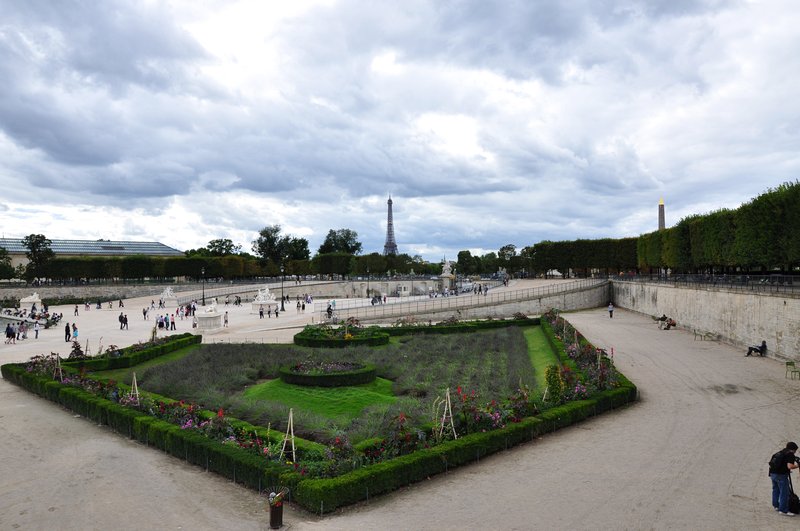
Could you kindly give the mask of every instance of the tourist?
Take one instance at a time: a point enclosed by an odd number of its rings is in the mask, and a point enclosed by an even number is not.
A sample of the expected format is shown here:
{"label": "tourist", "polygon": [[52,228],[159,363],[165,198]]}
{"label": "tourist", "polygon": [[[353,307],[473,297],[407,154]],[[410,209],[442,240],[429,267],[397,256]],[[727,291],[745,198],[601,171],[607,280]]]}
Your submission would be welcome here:
{"label": "tourist", "polygon": [[67,323],[65,325],[65,342],[69,342],[70,341],[71,333],[70,325],[71,324]]}
{"label": "tourist", "polygon": [[127,330],[129,329],[128,324],[128,318],[126,314],[123,317],[123,325],[125,330]]}
{"label": "tourist", "polygon": [[176,330],[176,321],[175,314],[172,314],[170,324],[170,330]]}
{"label": "tourist", "polygon": [[79,314],[79,309],[77,303],[74,308],[74,316],[78,316]]}
{"label": "tourist", "polygon": [[609,302],[608,309],[610,319],[611,318],[613,318],[614,306],[612,302]]}
{"label": "tourist", "polygon": [[751,355],[751,353],[756,353],[763,357],[767,351],[767,345],[765,340],[762,340],[761,346],[753,346],[749,347],[747,352],[746,357]]}
{"label": "tourist", "polygon": [[77,341],[78,339],[79,334],[77,325],[75,324],[77,323],[73,323],[72,326],[72,337],[73,341]]}
{"label": "tourist", "polygon": [[224,314],[224,322],[223,326],[226,327],[228,327],[228,313],[227,310]]}
{"label": "tourist", "polygon": [[123,328],[123,314],[124,313],[120,312],[118,319],[120,326],[120,330],[124,329]]}
{"label": "tourist", "polygon": [[263,319],[264,315],[264,309],[262,304],[259,308],[259,318],[262,319]]}
{"label": "tourist", "polygon": [[272,309],[270,306],[268,309],[268,318],[271,318],[272,316]]}
{"label": "tourist", "polygon": [[773,455],[770,464],[769,475],[772,482],[772,505],[775,511],[787,516],[796,516],[796,513],[790,511],[789,506],[789,497],[792,490],[790,484],[790,476],[791,470],[798,468],[795,455],[798,448],[797,444],[793,442],[788,442],[785,448]]}
{"label": "tourist", "polygon": [[38,320],[34,322],[34,327],[35,339],[38,339],[39,331],[40,329]]}
{"label": "tourist", "polygon": [[124,307],[124,303],[123,303],[122,299],[119,299],[118,304],[118,308],[120,308]]}
{"label": "tourist", "polygon": [[143,316],[143,320],[147,320],[148,316],[148,310],[146,307],[142,309]]}

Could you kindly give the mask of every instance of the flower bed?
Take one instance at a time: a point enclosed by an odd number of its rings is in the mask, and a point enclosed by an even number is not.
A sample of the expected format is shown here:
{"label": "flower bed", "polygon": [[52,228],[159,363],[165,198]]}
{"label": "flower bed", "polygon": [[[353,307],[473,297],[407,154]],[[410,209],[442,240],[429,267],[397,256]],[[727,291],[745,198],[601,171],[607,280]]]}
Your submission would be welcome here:
{"label": "flower bed", "polygon": [[287,383],[304,386],[339,387],[365,384],[374,381],[376,377],[376,366],[371,364],[366,365],[348,362],[331,362],[307,361],[287,367],[282,367],[279,372],[281,380]]}
{"label": "flower bed", "polygon": [[[155,399],[135,405],[125,387],[80,380],[64,382],[54,381],[48,363],[38,363],[36,371],[21,364],[3,365],[0,369],[5,378],[93,420],[108,425],[117,431],[260,491],[264,485],[282,484],[292,489],[294,501],[311,511],[323,513],[409,484],[496,452],[635,400],[637,388],[613,368],[613,362],[583,340],[576,340],[574,349],[567,348],[550,325],[543,321],[543,326],[565,365],[590,397],[584,400],[575,400],[579,392],[560,392],[550,400],[555,404],[570,401],[538,413],[524,389],[503,403],[493,401],[481,406],[475,393],[458,389],[453,400],[453,415],[461,432],[457,439],[449,438],[447,427],[435,424],[411,427],[403,413],[396,418],[392,430],[382,439],[371,441],[356,450],[343,438],[337,437],[326,446],[296,439],[300,452],[299,463],[275,461],[275,433],[235,419],[222,418],[224,413],[204,411],[194,405]],[[598,365],[597,375],[586,374],[593,362]],[[554,372],[554,379],[566,380],[562,370]],[[434,401],[434,409],[442,404]]]}

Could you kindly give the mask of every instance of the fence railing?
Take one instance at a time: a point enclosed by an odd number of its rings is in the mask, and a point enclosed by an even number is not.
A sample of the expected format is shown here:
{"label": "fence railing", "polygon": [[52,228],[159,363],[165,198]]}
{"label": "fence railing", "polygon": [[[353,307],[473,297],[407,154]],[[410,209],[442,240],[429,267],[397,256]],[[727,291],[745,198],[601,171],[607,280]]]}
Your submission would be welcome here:
{"label": "fence railing", "polygon": [[658,283],[672,285],[679,287],[711,287],[733,291],[739,291],[793,294],[800,295],[800,277],[789,275],[738,275],[651,275],[612,277],[612,281]]}
{"label": "fence railing", "polygon": [[[548,296],[593,288],[608,283],[608,279],[582,279],[569,282],[551,284],[544,286],[519,290],[490,290],[486,293],[480,294],[465,293],[432,299],[425,297],[410,301],[399,301],[383,304],[341,307],[337,304],[333,317],[337,320],[343,320],[352,317],[361,320],[380,319],[464,309],[492,306],[507,303],[534,299]],[[324,322],[328,320],[326,309],[320,309],[322,304],[318,302],[315,308],[319,314],[320,321]]]}

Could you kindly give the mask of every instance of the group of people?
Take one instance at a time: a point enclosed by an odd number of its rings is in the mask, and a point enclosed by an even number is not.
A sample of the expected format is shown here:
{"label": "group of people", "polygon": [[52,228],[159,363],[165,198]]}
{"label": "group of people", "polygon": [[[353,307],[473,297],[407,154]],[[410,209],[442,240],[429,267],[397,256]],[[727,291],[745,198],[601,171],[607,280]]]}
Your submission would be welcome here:
{"label": "group of people", "polygon": [[[24,321],[16,324],[10,323],[7,324],[5,331],[6,340],[5,341],[6,344],[15,344],[17,340],[24,340],[28,338],[28,332],[30,325]],[[38,339],[40,327],[38,321],[34,321],[32,327],[35,335],[34,339]]]}
{"label": "group of people", "polygon": [[65,335],[65,342],[77,341],[79,335],[78,328],[76,323],[72,323],[70,327],[70,323],[66,323],[64,331]]}
{"label": "group of people", "polygon": [[663,315],[656,320],[659,322],[659,328],[665,330],[669,330],[675,327],[677,323],[673,318],[667,317],[664,313]]}

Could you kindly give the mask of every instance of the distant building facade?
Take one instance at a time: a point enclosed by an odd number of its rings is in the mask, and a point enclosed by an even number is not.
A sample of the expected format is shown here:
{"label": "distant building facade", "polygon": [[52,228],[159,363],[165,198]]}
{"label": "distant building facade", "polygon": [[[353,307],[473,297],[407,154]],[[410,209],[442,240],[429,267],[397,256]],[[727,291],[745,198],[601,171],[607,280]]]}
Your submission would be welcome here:
{"label": "distant building facade", "polygon": [[[141,242],[98,240],[60,240],[52,239],[50,247],[57,258],[76,257],[118,257],[140,255],[155,257],[181,257],[186,255],[182,252],[158,242]],[[0,238],[0,247],[5,248],[10,256],[12,267],[28,264],[28,260],[26,256],[27,249],[24,245],[22,239],[12,238]]]}

